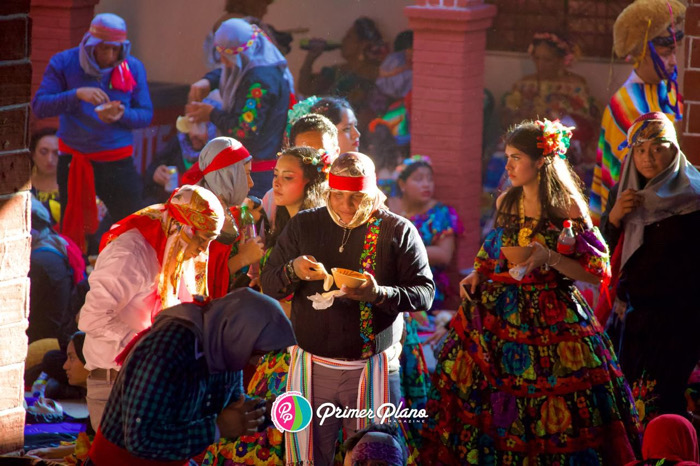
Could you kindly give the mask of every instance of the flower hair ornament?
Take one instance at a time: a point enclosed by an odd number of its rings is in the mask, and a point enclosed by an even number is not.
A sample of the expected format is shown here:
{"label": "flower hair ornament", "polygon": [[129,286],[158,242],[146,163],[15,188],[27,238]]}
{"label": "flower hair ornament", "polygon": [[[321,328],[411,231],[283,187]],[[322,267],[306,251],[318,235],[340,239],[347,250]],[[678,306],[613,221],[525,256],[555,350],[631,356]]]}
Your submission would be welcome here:
{"label": "flower hair ornament", "polygon": [[316,96],[311,96],[301,101],[296,103],[288,112],[287,124],[286,129],[286,134],[288,138],[290,135],[292,126],[298,119],[306,115],[311,113],[312,107],[318,103],[322,99]]}
{"label": "flower hair ornament", "polygon": [[432,163],[430,157],[422,155],[414,155],[410,157],[405,159],[404,159],[402,163],[396,167],[396,172],[399,174],[403,173],[409,166],[414,164],[420,162],[430,165],[432,168]]}
{"label": "flower hair ornament", "polygon": [[[324,149],[319,149],[314,156],[305,156],[300,158],[303,164],[314,165],[319,173],[323,173],[327,180],[330,168],[332,162],[331,158],[328,154]],[[288,154],[284,152],[278,152],[276,157],[280,157]]]}
{"label": "flower hair ornament", "polygon": [[223,48],[222,46],[218,45],[215,46],[216,51],[221,54],[232,55],[236,55],[246,50],[252,46],[257,38],[263,31],[256,25],[251,25],[253,32],[250,39],[245,43],[235,48]]}
{"label": "flower hair ornament", "polygon": [[543,32],[534,34],[532,43],[528,47],[527,53],[532,56],[534,53],[535,41],[545,41],[553,46],[563,54],[564,66],[570,66],[580,55],[580,49],[574,44],[564,39],[553,33],[547,32]]}
{"label": "flower hair ornament", "polygon": [[562,125],[559,120],[551,121],[545,118],[541,121],[536,119],[535,124],[543,131],[543,135],[538,137],[537,147],[542,149],[544,157],[551,157],[558,156],[562,159],[566,159],[566,153],[570,145],[572,136],[572,131],[576,127],[569,127]]}

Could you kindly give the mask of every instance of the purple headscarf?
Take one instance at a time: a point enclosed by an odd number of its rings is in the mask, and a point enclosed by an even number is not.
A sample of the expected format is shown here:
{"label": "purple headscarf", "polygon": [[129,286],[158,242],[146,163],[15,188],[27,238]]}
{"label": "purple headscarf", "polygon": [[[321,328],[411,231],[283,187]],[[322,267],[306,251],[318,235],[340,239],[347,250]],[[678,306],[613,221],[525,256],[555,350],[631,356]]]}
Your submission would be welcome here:
{"label": "purple headscarf", "polygon": [[360,440],[351,452],[351,458],[353,463],[367,461],[383,461],[389,466],[404,466],[406,462],[403,449],[395,437],[389,434],[381,432],[367,432]]}

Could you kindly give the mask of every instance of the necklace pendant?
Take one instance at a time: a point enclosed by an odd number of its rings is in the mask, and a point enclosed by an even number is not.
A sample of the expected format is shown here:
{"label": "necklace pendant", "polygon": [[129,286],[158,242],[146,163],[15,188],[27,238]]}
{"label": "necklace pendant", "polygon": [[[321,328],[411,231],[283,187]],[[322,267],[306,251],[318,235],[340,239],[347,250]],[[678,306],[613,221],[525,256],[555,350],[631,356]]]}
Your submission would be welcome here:
{"label": "necklace pendant", "polygon": [[340,246],[339,248],[339,252],[342,253],[343,253],[344,249],[344,246]]}

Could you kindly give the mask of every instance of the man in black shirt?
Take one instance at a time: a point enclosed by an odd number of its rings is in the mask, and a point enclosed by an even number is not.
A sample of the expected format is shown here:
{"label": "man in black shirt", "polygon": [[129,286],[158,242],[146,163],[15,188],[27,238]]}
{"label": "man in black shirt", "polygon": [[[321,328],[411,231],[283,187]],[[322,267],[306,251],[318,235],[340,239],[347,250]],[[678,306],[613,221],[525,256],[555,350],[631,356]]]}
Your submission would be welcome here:
{"label": "man in black shirt", "polygon": [[[313,460],[316,465],[331,464],[337,435],[342,422],[349,436],[367,423],[367,416],[352,415],[341,420],[342,412],[365,408],[376,414],[379,406],[389,401],[396,406],[400,400],[399,361],[404,313],[429,309],[434,296],[434,286],[425,248],[416,229],[409,221],[388,211],[383,205],[384,197],[377,187],[374,165],[369,157],[359,153],[343,153],[331,166],[327,207],[300,212],[287,225],[262,272],[262,289],[271,296],[280,299],[294,293],[291,318],[298,342],[293,351],[288,378],[288,389],[301,391],[310,401],[314,410],[313,441],[309,443],[308,428],[295,434],[287,434],[286,440],[301,456],[295,460]],[[327,309],[315,309],[309,297],[323,291],[324,278],[332,268],[345,268],[363,273],[365,282],[356,289],[340,288],[346,295],[336,298]],[[322,416],[326,412],[335,412],[329,416]],[[313,457],[309,446],[313,442]]]}

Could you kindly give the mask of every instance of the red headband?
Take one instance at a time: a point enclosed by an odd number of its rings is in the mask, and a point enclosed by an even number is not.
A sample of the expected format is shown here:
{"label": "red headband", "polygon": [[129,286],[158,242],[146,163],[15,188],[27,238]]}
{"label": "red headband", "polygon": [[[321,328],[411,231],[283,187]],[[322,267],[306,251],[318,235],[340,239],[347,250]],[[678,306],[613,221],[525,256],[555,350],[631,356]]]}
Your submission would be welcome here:
{"label": "red headband", "polygon": [[353,191],[357,192],[364,191],[368,191],[372,189],[376,189],[376,177],[374,174],[360,177],[338,176],[331,173],[329,175],[329,188],[344,191]]}
{"label": "red headband", "polygon": [[246,148],[241,144],[237,149],[232,146],[227,147],[217,154],[209,165],[202,171],[197,161],[189,170],[182,175],[181,184],[196,184],[207,174],[224,168],[239,162],[251,156]]}
{"label": "red headband", "polygon": [[101,40],[108,42],[122,42],[126,41],[127,37],[127,32],[121,29],[113,28],[97,24],[95,25],[91,25],[89,29],[89,33],[94,37]]}

